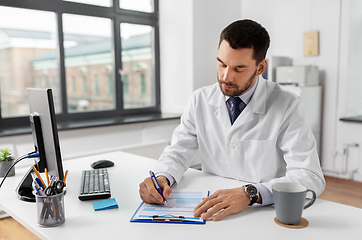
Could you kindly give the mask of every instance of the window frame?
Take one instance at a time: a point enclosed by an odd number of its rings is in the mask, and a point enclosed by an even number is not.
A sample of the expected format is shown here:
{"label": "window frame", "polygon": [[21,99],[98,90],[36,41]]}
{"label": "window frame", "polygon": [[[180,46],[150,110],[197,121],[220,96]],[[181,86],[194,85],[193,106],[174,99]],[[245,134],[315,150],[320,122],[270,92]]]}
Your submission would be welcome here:
{"label": "window frame", "polygon": [[[108,7],[98,6],[81,3],[69,2],[61,0],[34,0],[30,1],[26,0],[2,0],[0,6],[13,7],[32,10],[49,11],[55,13],[58,32],[58,66],[61,94],[61,104],[62,106],[61,113],[56,114],[58,124],[66,123],[71,124],[76,124],[85,119],[103,120],[102,119],[132,116],[148,114],[161,114],[160,99],[160,54],[159,49],[158,4],[158,0],[154,0],[154,12],[149,13],[123,9],[119,9],[119,0],[113,0],[113,7]],[[107,18],[112,21],[113,39],[113,45],[112,54],[114,65],[113,72],[115,83],[115,110],[99,111],[79,112],[75,113],[69,112],[67,100],[65,72],[65,60],[63,40],[63,31],[62,14],[72,14],[96,17]],[[120,27],[121,23],[125,23],[147,25],[153,27],[154,31],[154,47],[153,51],[154,57],[153,75],[155,87],[154,95],[155,99],[155,106],[142,108],[124,109],[123,104],[123,86],[122,82],[121,41]],[[19,128],[30,127],[28,116],[18,117],[3,118],[0,110],[0,123],[1,129],[15,129]],[[1,97],[0,99],[0,107],[1,105]]]}

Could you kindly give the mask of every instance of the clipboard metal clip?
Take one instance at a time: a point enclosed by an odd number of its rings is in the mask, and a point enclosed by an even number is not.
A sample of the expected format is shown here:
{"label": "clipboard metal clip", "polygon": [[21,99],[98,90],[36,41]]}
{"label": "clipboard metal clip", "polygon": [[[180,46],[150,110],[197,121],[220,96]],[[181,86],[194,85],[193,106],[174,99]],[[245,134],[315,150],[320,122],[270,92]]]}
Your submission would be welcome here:
{"label": "clipboard metal clip", "polygon": [[157,215],[153,215],[152,217],[152,221],[163,222],[183,222],[185,218],[182,216],[166,215],[159,216]]}

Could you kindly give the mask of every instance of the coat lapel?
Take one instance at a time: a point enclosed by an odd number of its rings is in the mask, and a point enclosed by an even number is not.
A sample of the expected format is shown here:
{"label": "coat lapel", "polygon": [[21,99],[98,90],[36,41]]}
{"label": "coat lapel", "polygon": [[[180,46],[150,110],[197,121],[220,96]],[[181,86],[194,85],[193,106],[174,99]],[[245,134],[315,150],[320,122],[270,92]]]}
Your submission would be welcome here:
{"label": "coat lapel", "polygon": [[249,103],[234,123],[232,126],[229,115],[224,96],[221,90],[217,89],[209,100],[209,104],[215,108],[214,116],[218,119],[220,123],[225,129],[232,130],[244,124],[253,120],[253,114],[265,114],[266,98],[266,80],[259,76],[258,84],[252,97]]}
{"label": "coat lapel", "polygon": [[249,103],[234,123],[231,128],[231,129],[235,129],[253,120],[254,113],[255,114],[265,114],[266,98],[266,84],[265,79],[263,79],[261,75],[259,78],[258,84],[252,97]]}
{"label": "coat lapel", "polygon": [[229,115],[225,101],[224,95],[223,94],[219,87],[214,93],[212,97],[210,98],[209,103],[209,104],[214,106],[215,108],[214,116],[215,114],[215,116],[223,127],[227,129],[229,129],[231,126],[230,118]]}
{"label": "coat lapel", "polygon": [[258,85],[251,100],[248,105],[250,105],[251,109],[251,113],[252,112],[256,114],[265,114],[266,108],[267,90],[266,81],[260,74],[259,78]]}

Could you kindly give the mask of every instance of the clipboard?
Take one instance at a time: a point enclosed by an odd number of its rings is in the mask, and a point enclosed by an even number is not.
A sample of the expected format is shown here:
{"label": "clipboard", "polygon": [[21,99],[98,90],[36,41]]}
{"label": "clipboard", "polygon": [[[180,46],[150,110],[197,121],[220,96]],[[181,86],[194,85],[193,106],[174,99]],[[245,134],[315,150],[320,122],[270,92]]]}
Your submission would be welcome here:
{"label": "clipboard", "polygon": [[204,224],[207,222],[199,218],[193,217],[192,213],[194,208],[197,204],[201,202],[203,197],[207,197],[209,195],[209,191],[203,190],[175,189],[171,194],[168,199],[169,206],[155,205],[149,204],[142,202],[133,215],[130,222],[157,223],[165,223],[188,224]]}

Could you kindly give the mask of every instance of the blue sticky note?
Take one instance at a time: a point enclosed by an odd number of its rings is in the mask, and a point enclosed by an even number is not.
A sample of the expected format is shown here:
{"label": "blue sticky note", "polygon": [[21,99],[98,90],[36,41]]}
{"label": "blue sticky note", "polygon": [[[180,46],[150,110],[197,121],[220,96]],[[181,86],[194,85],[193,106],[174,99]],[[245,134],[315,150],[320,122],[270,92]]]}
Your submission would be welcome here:
{"label": "blue sticky note", "polygon": [[118,208],[118,205],[115,199],[116,198],[111,198],[113,199],[109,199],[100,201],[93,202],[93,206],[95,211],[111,209]]}

